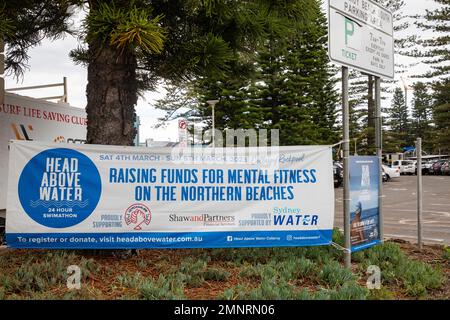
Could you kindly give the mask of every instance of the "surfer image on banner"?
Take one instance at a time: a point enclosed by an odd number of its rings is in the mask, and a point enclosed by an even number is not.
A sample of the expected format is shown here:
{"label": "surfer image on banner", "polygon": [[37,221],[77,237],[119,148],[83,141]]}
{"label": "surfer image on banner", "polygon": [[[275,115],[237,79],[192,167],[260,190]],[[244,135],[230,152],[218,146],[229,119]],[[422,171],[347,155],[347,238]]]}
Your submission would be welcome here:
{"label": "surfer image on banner", "polygon": [[358,202],[354,214],[353,218],[351,221],[351,240],[352,244],[357,244],[366,241],[366,238],[364,234],[364,223],[361,217],[362,215],[362,206],[361,202]]}

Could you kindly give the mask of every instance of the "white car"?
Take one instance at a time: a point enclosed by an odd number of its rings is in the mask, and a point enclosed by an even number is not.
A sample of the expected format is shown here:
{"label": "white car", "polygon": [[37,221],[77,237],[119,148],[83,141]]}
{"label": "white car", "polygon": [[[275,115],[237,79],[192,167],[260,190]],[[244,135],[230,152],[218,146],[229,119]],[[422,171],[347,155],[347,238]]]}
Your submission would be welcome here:
{"label": "white car", "polygon": [[392,168],[388,166],[384,165],[382,165],[382,169],[386,176],[386,181],[388,181],[394,178],[396,178],[400,177],[400,169],[396,168]]}
{"label": "white car", "polygon": [[416,167],[413,161],[411,160],[397,160],[392,163],[391,168],[395,169],[399,169],[401,175],[402,174],[415,174],[416,168]]}
{"label": "white car", "polygon": [[[422,174],[427,175],[429,175],[432,168],[434,162],[432,161],[422,161]],[[415,174],[417,174],[417,161],[414,161],[415,170]]]}

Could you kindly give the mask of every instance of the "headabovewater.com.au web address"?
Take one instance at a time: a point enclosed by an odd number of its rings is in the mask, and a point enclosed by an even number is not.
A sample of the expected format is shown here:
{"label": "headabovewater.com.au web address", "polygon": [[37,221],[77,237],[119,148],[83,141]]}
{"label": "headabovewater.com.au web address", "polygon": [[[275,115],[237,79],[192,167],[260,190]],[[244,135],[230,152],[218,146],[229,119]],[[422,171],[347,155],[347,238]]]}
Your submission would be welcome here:
{"label": "headabovewater.com.au web address", "polygon": [[120,244],[127,243],[169,243],[192,242],[203,242],[203,236],[187,236],[185,237],[181,236],[177,237],[169,236],[140,236],[136,235],[128,236],[120,235],[96,237],[90,236],[71,236],[67,237],[61,236],[57,237],[53,236],[17,236],[18,243],[29,243],[40,244],[71,243],[116,243]]}

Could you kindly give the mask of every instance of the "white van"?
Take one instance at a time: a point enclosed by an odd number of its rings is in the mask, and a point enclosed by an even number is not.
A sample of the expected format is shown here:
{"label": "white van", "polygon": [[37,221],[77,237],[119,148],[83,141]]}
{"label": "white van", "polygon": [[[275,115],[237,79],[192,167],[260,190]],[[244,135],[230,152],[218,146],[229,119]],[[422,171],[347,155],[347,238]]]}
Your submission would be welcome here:
{"label": "white van", "polygon": [[400,170],[400,174],[415,174],[415,166],[414,161],[410,160],[396,160],[395,162],[394,160],[391,166],[392,168],[396,169],[396,168]]}

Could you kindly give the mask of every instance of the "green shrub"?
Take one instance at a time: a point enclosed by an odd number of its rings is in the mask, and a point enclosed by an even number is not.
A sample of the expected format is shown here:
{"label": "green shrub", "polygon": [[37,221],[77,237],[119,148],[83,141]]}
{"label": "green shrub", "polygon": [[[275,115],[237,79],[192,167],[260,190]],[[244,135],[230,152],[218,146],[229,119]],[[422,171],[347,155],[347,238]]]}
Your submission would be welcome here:
{"label": "green shrub", "polygon": [[208,268],[207,270],[203,272],[203,276],[204,280],[224,281],[225,281],[230,277],[230,273],[227,271],[221,268]]}
{"label": "green shrub", "polygon": [[224,292],[217,298],[224,300],[242,300],[247,298],[245,297],[248,297],[250,289],[245,285],[239,284],[235,286],[230,288],[225,289]]}
{"label": "green shrub", "polygon": [[419,297],[423,296],[427,294],[427,292],[426,288],[422,283],[418,282],[411,283],[407,281],[405,281],[404,284],[406,290],[406,294],[410,296]]}
{"label": "green shrub", "polygon": [[142,270],[147,268],[148,266],[148,262],[144,259],[140,259],[137,264],[139,268],[140,269]]}
{"label": "green shrub", "polygon": [[368,299],[375,300],[391,300],[395,298],[395,296],[393,292],[389,290],[385,287],[381,287],[380,289],[375,289],[369,290],[369,294]]}
{"label": "green shrub", "polygon": [[444,281],[444,276],[441,271],[437,270],[433,268],[429,265],[419,261],[408,261],[398,267],[398,276],[403,280],[404,284],[407,294],[413,296],[418,297],[423,296],[427,294],[427,289],[437,289],[441,287]]}
{"label": "green shrub", "polygon": [[313,272],[315,268],[315,263],[309,259],[305,258],[306,257],[302,257],[296,260],[296,264],[299,276],[305,277],[310,276]]}
{"label": "green shrub", "polygon": [[323,266],[322,270],[319,275],[319,277],[325,285],[331,286],[332,288],[338,286],[343,286],[346,282],[355,280],[355,276],[353,274],[349,269],[343,267],[336,261],[331,261]]}
{"label": "green shrub", "polygon": [[364,274],[366,269],[369,265],[376,265],[380,267],[381,273],[381,278],[383,282],[392,283],[400,283],[405,290],[407,295],[416,297],[420,297],[426,295],[428,289],[436,289],[441,288],[444,281],[444,276],[440,270],[435,269],[430,265],[426,263],[408,258],[397,244],[389,242],[364,250],[365,257],[360,266],[360,269]]}
{"label": "green shrub", "polygon": [[295,300],[313,300],[314,298],[314,297],[307,289],[303,288],[296,293],[295,294]]}
{"label": "green shrub", "polygon": [[260,286],[250,291],[247,298],[251,300],[290,300],[295,299],[295,287],[282,280],[277,281],[275,278],[264,278],[261,282]]}
{"label": "green shrub", "polygon": [[116,279],[121,287],[135,288],[139,288],[142,283],[144,280],[143,275],[142,277],[141,273],[138,272],[134,274],[124,273],[116,277]]}
{"label": "green shrub", "polygon": [[203,260],[199,260],[195,261],[195,260],[191,258],[186,258],[188,259],[183,260],[181,264],[179,269],[179,273],[183,274],[186,285],[194,287],[198,287],[202,285],[204,281],[204,271],[206,270],[207,262]]}
{"label": "green shrub", "polygon": [[443,250],[443,259],[448,260],[446,261],[450,261],[450,246],[445,246]]}
{"label": "green shrub", "polygon": [[330,292],[330,299],[333,300],[366,300],[369,294],[369,290],[359,285],[355,282],[346,282],[340,288],[335,291]]}
{"label": "green shrub", "polygon": [[339,228],[334,228],[333,230],[332,237],[332,241],[336,243],[341,246],[344,246],[345,240],[344,241],[344,236],[343,232],[340,231]]}
{"label": "green shrub", "polygon": [[249,265],[245,265],[245,266],[241,268],[241,270],[239,274],[239,277],[244,278],[248,278],[246,279],[257,281],[261,280],[261,276],[260,267],[258,266]]}
{"label": "green shrub", "polygon": [[30,254],[26,256],[25,260],[17,269],[14,275],[0,275],[0,284],[9,292],[19,292],[23,291],[32,292],[38,292],[47,290],[50,287],[57,285],[65,285],[67,278],[67,267],[71,265],[78,265],[81,270],[81,280],[84,281],[90,278],[92,273],[98,272],[98,265],[91,259],[79,258],[73,253],[68,253],[64,251],[46,252],[43,256],[38,256]]}
{"label": "green shrub", "polygon": [[140,285],[139,290],[140,297],[146,300],[177,300],[185,298],[184,293],[184,280],[183,276],[179,274],[167,276],[167,277],[161,274],[156,281],[152,279],[147,279]]}

